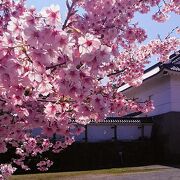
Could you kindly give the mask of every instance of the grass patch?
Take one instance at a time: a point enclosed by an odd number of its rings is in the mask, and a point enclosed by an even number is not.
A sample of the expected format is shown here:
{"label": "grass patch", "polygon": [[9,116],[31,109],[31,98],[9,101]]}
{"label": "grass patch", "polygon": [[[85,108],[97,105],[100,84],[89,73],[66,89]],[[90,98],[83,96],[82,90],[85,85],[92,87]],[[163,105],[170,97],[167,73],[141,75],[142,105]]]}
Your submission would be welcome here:
{"label": "grass patch", "polygon": [[167,169],[167,167],[158,168],[154,168],[138,167],[140,168],[134,167],[136,168],[120,168],[104,169],[100,170],[82,171],[69,172],[51,173],[45,173],[37,174],[19,175],[15,175],[10,178],[10,180],[59,180],[65,178],[69,178],[78,176],[91,175],[119,175],[125,173],[129,173],[146,172],[157,171],[165,169]]}

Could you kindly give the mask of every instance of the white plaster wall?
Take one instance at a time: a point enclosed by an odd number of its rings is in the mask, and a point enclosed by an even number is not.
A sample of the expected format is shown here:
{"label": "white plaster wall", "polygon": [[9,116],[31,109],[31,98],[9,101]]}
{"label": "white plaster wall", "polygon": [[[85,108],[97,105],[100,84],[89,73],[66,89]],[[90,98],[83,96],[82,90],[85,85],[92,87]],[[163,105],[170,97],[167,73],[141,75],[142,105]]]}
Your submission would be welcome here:
{"label": "white plaster wall", "polygon": [[88,124],[87,129],[88,142],[94,142],[103,141],[107,141],[112,140],[112,139],[114,136],[114,129],[110,127],[114,127],[110,125],[109,126],[105,125],[89,125]]}
{"label": "white plaster wall", "polygon": [[[114,129],[110,127],[114,127],[111,125],[88,125],[88,131],[87,136],[88,134],[88,142],[92,142],[107,141],[111,141],[114,136]],[[120,140],[124,141],[127,140],[136,140],[140,138],[141,136],[141,127],[140,129],[138,125],[117,125],[117,139]],[[149,138],[151,137],[151,133],[152,127],[151,125],[145,125],[144,130],[144,136]]]}
{"label": "white plaster wall", "polygon": [[[89,125],[87,126],[88,132],[87,134],[88,138],[88,142],[94,142],[107,141],[111,141],[114,136],[114,128],[111,128],[115,126],[110,124],[108,125]],[[120,140],[124,141],[125,140],[135,140],[140,138],[141,136],[141,128],[137,128],[140,126],[136,125],[117,125],[117,139]],[[152,125],[145,125],[144,128],[144,136],[150,138],[151,136]],[[78,136],[75,136],[75,141],[80,142],[84,142],[85,140],[85,131]],[[41,128],[37,128],[32,131],[32,136],[36,136],[41,134]],[[56,135],[56,139],[60,139],[63,137]]]}
{"label": "white plaster wall", "polygon": [[141,138],[141,128],[138,128],[138,126],[117,126],[117,139],[120,140],[135,140],[139,138],[140,136]]}
{"label": "white plaster wall", "polygon": [[147,80],[143,82],[144,83],[140,86],[135,88],[130,88],[126,90],[123,92],[127,97],[132,98],[139,98],[139,101],[143,101],[147,99],[148,99],[149,96],[151,96],[151,98],[154,102],[155,110],[147,114],[149,116],[151,116],[166,113],[171,111],[171,89],[170,76],[166,75],[166,76],[162,74],[159,74]]}
{"label": "white plaster wall", "polygon": [[172,111],[179,112],[180,112],[180,76],[178,75],[172,75],[171,78],[171,107]]}

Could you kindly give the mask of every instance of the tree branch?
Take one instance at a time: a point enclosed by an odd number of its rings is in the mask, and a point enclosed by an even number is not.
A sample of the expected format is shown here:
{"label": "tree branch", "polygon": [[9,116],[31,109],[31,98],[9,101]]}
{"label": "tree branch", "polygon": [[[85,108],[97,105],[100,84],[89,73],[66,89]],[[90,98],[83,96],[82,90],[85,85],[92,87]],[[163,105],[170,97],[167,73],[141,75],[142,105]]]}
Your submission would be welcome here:
{"label": "tree branch", "polygon": [[172,31],[168,33],[168,35],[164,38],[167,39],[168,39],[173,32],[177,29],[178,29],[178,26],[173,29],[172,30]]}
{"label": "tree branch", "polygon": [[33,62],[27,53],[26,49],[23,47],[22,48],[23,53],[26,55],[28,61],[32,63],[33,63]]}
{"label": "tree branch", "polygon": [[6,103],[6,101],[2,99],[0,99],[0,101]]}
{"label": "tree branch", "polygon": [[[115,70],[115,72],[113,72],[107,75],[107,77],[108,77],[119,74],[120,73],[124,72],[125,69],[121,70]],[[98,81],[102,80],[104,78],[98,78]]]}
{"label": "tree branch", "polygon": [[68,26],[67,24],[70,18],[74,13],[73,8],[74,10],[75,3],[76,5],[77,0],[74,0],[70,6],[68,0],[66,2],[66,4],[68,9],[68,13],[66,18],[62,27],[62,31],[63,30]]}
{"label": "tree branch", "polygon": [[56,104],[61,103],[66,103],[64,102],[69,103],[73,103],[77,101],[69,100],[61,100],[63,99],[55,100],[51,100],[43,99],[39,99],[37,101],[41,102],[45,102],[49,103],[47,102],[54,103],[58,103]]}
{"label": "tree branch", "polygon": [[57,64],[50,66],[46,67],[46,70],[53,69],[55,68],[63,65],[67,63],[66,62],[62,62],[64,63]]}

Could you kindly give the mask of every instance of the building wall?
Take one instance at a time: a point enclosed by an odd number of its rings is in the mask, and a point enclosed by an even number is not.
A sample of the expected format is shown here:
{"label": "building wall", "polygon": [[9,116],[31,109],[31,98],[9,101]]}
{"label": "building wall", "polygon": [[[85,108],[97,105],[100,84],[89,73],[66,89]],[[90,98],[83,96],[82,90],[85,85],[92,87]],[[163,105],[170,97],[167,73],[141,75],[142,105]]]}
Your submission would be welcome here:
{"label": "building wall", "polygon": [[87,128],[87,132],[88,142],[93,142],[104,141],[108,141],[112,140],[112,137],[114,137],[114,129],[112,127],[114,126],[108,125],[88,125]]}
{"label": "building wall", "polygon": [[171,106],[171,85],[170,76],[168,75],[164,75],[161,73],[149,79],[144,81],[142,85],[136,88],[130,88],[126,90],[123,92],[127,97],[132,98],[139,98],[139,101],[144,101],[148,99],[150,95],[154,103],[155,109],[155,110],[147,114],[148,116],[152,116],[160,114],[163,114],[172,111]]}
{"label": "building wall", "polygon": [[[145,81],[144,81],[142,85],[136,88],[130,88],[122,92],[128,97],[135,98],[139,98],[140,102],[144,100],[151,96],[154,102],[155,110],[147,114],[149,116],[154,116],[154,122],[152,132],[152,137],[155,144],[156,152],[156,157],[158,157],[157,161],[168,163],[172,162],[173,163],[180,162],[180,104],[180,76],[179,72],[169,72],[165,75],[162,73],[155,76]],[[147,128],[145,132],[148,132]]]}
{"label": "building wall", "polygon": [[[106,141],[110,141],[114,140],[115,132],[114,124],[109,124],[101,125],[103,124],[97,125],[93,124],[91,125],[87,125],[87,142],[97,142]],[[117,140],[125,141],[128,140],[136,140],[140,138],[141,138],[142,134],[141,135],[142,128],[141,130],[141,125],[136,124],[136,125],[131,124],[127,125],[116,124],[116,132]],[[144,137],[149,138],[151,137],[152,124],[148,124],[144,125]],[[83,132],[80,136],[76,136],[75,139],[77,141],[85,141],[85,132]]]}
{"label": "building wall", "polygon": [[172,111],[176,112],[180,112],[180,76],[175,74],[171,76],[171,107]]}
{"label": "building wall", "polygon": [[135,140],[141,137],[141,128],[138,127],[140,126],[131,125],[133,126],[118,126],[117,129],[117,139],[120,140]]}

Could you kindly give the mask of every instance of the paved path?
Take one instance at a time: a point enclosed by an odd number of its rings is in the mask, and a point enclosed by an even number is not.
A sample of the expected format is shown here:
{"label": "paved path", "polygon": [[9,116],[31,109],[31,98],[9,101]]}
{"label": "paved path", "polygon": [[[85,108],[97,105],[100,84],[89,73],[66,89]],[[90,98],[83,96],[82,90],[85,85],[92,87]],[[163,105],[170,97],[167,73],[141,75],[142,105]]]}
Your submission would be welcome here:
{"label": "paved path", "polygon": [[[158,167],[156,172],[156,170],[152,172],[143,172],[133,173],[117,175],[88,175],[77,177],[70,178],[72,179],[67,178],[63,178],[63,180],[180,180],[180,169],[176,168],[168,167],[164,169],[159,169]],[[161,166],[162,168],[165,166]]]}

